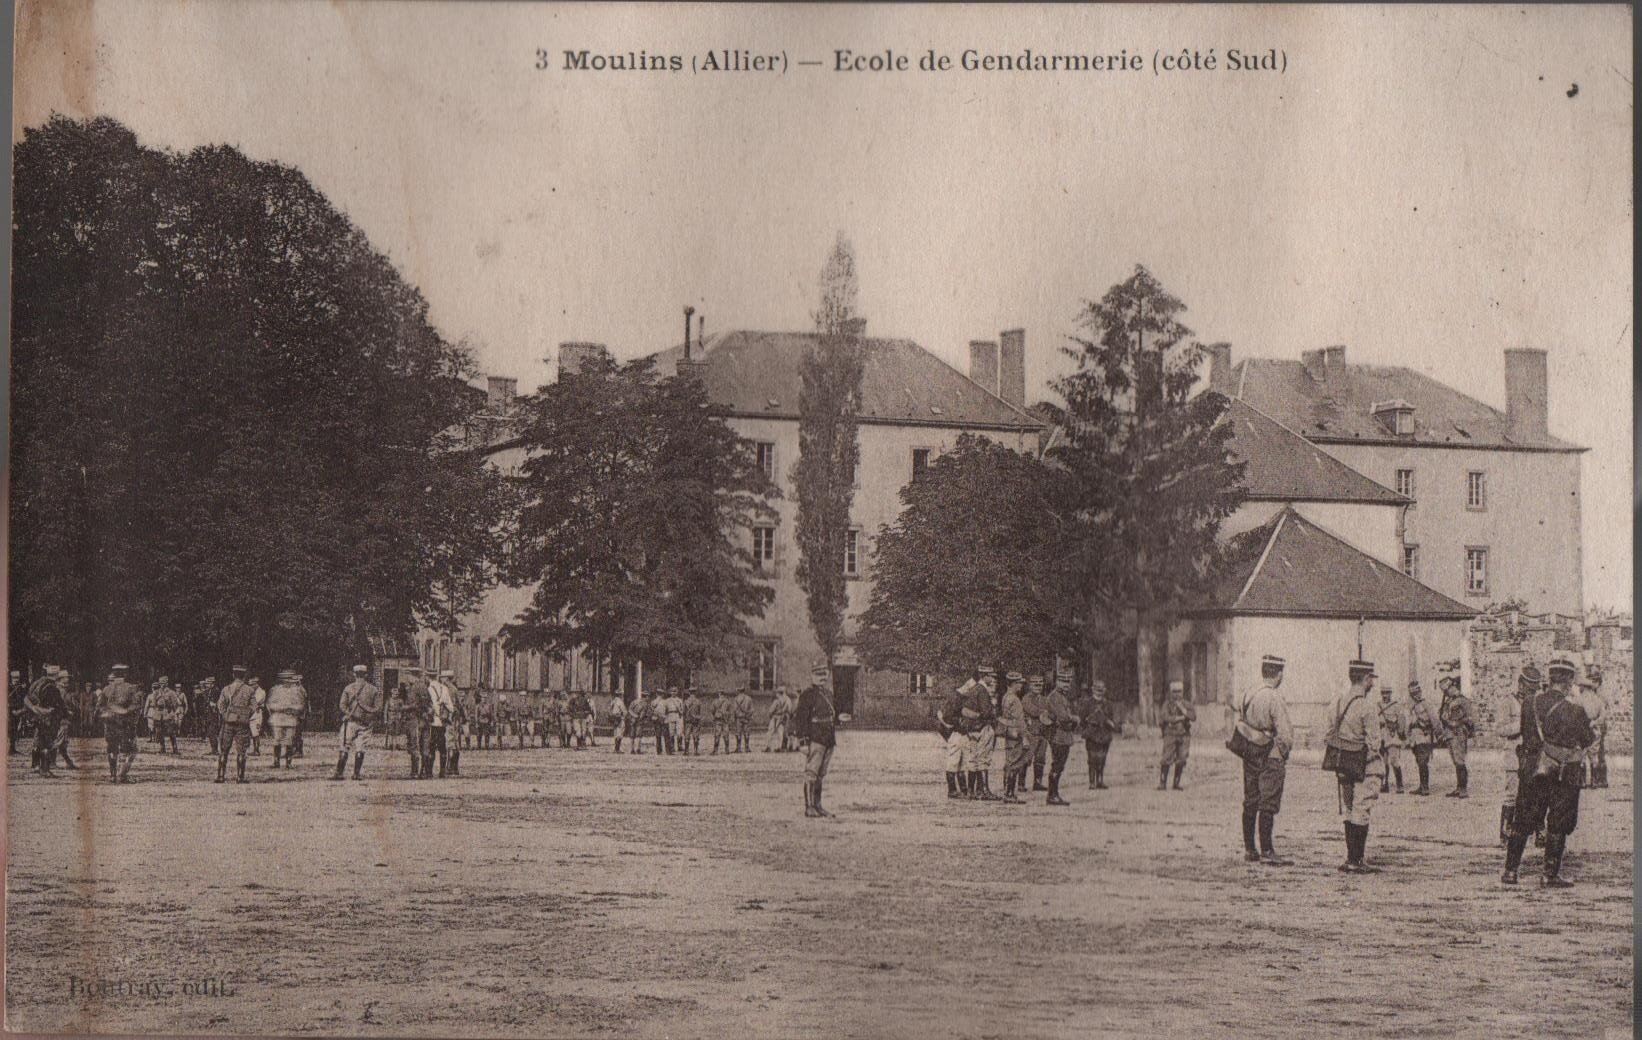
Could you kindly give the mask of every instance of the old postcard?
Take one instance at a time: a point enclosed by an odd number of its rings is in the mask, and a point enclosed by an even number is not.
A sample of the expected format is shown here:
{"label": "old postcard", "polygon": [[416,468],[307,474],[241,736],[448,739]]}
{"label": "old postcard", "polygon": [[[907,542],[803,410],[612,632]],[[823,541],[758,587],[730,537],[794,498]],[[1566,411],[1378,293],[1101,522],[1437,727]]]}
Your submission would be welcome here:
{"label": "old postcard", "polygon": [[471,1037],[1505,1037],[1626,1035],[1633,1021],[1632,9],[1621,6],[674,6],[336,0],[19,0],[16,16],[8,488],[5,1028],[35,1034]]}

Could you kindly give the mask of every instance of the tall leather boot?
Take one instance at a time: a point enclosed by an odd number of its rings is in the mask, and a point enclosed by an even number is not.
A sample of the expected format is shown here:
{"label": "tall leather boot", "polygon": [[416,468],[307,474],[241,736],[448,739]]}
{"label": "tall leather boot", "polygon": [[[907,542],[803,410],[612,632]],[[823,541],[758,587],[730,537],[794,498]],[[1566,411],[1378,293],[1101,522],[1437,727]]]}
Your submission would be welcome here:
{"label": "tall leather boot", "polygon": [[1397,793],[1404,793],[1404,783],[1402,766],[1393,767],[1395,777],[1396,789]]}
{"label": "tall leather boot", "polygon": [[58,745],[55,754],[60,755],[63,761],[65,767],[71,770],[77,770],[77,767],[70,757],[67,737],[65,736],[62,743]]}
{"label": "tall leather boot", "polygon": [[1167,764],[1160,766],[1160,777],[1157,789],[1161,791],[1167,789],[1167,785],[1169,770],[1169,766]]}
{"label": "tall leather boot", "polygon": [[990,790],[990,771],[982,771],[980,775],[983,795],[983,800],[992,801],[1001,801],[1000,797]]}
{"label": "tall leather boot", "polygon": [[1417,795],[1429,795],[1429,762],[1422,762],[1417,764],[1419,780],[1419,785],[1413,793]]}
{"label": "tall leather boot", "polygon": [[957,783],[957,774],[948,770],[945,774],[947,786],[947,794],[948,798],[957,799],[960,795]]}
{"label": "tall leather boot", "polygon": [[1070,804],[1061,797],[1059,789],[1059,777],[1051,774],[1048,784],[1048,791],[1045,804],[1052,806],[1066,806]]}
{"label": "tall leather boot", "polygon": [[1500,814],[1499,837],[1501,846],[1508,846],[1510,837],[1511,825],[1511,818],[1515,807],[1508,805],[1502,805]]}
{"label": "tall leather boot", "polygon": [[273,761],[272,765],[273,769],[278,770],[281,765],[282,746],[276,743],[273,748]]}
{"label": "tall leather boot", "polygon": [[1572,888],[1575,883],[1559,876],[1566,845],[1566,835],[1548,835],[1544,857],[1543,874],[1541,881],[1541,888]]}
{"label": "tall leather boot", "polygon": [[810,781],[805,781],[804,786],[805,818],[814,818],[818,815],[816,811],[814,790],[814,786]]}
{"label": "tall leather boot", "polygon": [[227,759],[227,755],[219,755],[217,773],[214,783],[222,783],[226,781]]}
{"label": "tall leather boot", "polygon": [[1457,789],[1454,796],[1464,798],[1468,797],[1468,781],[1469,777],[1468,766],[1462,765],[1457,766]]}
{"label": "tall leather boot", "polygon": [[1244,810],[1241,819],[1246,861],[1253,862],[1259,860],[1260,854],[1256,844],[1256,830],[1257,812],[1253,810]]}
{"label": "tall leather boot", "polygon": [[119,781],[123,783],[129,782],[129,773],[136,756],[134,751],[124,754],[119,776]]}
{"label": "tall leather boot", "polygon": [[1035,760],[1032,767],[1033,779],[1031,791],[1047,791],[1044,781],[1044,764],[1040,761]]}
{"label": "tall leather boot", "polygon": [[1182,790],[1181,780],[1184,768],[1184,763],[1176,763],[1174,766],[1172,786],[1174,790]]}
{"label": "tall leather boot", "polygon": [[361,774],[364,757],[363,751],[355,753],[354,757],[352,778],[358,782],[363,779]]}
{"label": "tall leather boot", "polygon": [[1354,825],[1349,822],[1343,823],[1346,848],[1346,860],[1336,869],[1341,873],[1354,873],[1357,866],[1357,856]]}
{"label": "tall leather boot", "polygon": [[343,780],[348,756],[346,748],[339,753],[335,770],[330,779],[334,781],[339,781]]}
{"label": "tall leather boot", "polygon": [[1262,811],[1258,816],[1257,823],[1262,862],[1267,865],[1274,866],[1287,866],[1292,865],[1292,861],[1285,859],[1276,853],[1273,840],[1274,822],[1274,815]]}
{"label": "tall leather boot", "polygon": [[461,749],[459,747],[448,751],[448,775],[460,777],[459,763],[461,755]]}
{"label": "tall leather boot", "polygon": [[1104,765],[1097,765],[1095,768],[1095,785],[1096,789],[1106,789],[1104,782]]}
{"label": "tall leather boot", "polygon": [[410,769],[409,778],[413,779],[420,779],[421,775],[420,760],[418,755],[411,753],[409,757],[410,761]]}
{"label": "tall leather boot", "polygon": [[1527,841],[1527,834],[1518,834],[1513,831],[1508,840],[1505,863],[1501,878],[1502,884],[1513,885],[1518,884],[1518,874],[1520,863]]}
{"label": "tall leather boot", "polygon": [[961,770],[954,774],[959,793],[959,797],[967,798],[969,792],[968,773]]}
{"label": "tall leather boot", "polygon": [[[817,816],[825,818],[834,815],[824,809],[822,804],[822,800],[824,785],[824,779],[817,779],[814,784],[814,805]],[[747,750],[750,754],[750,742]]]}
{"label": "tall leather boot", "polygon": [[1017,772],[1010,771],[1005,773],[1005,792],[1002,801],[1007,804],[1023,804],[1021,799],[1016,795],[1017,777]]}
{"label": "tall leather boot", "polygon": [[108,762],[110,778],[111,782],[118,782],[118,756],[114,753],[108,753],[106,757]]}

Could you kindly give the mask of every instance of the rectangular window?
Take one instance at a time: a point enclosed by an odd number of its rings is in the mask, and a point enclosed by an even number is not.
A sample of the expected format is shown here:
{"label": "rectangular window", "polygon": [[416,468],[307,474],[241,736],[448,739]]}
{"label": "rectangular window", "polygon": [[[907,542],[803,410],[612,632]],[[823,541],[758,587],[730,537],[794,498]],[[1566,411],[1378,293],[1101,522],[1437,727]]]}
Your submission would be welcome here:
{"label": "rectangular window", "polygon": [[917,696],[927,695],[932,684],[932,679],[930,675],[923,673],[909,673],[909,694]]}
{"label": "rectangular window", "polygon": [[771,481],[775,481],[775,444],[771,442],[761,442],[755,442],[755,451],[757,464]]}
{"label": "rectangular window", "polygon": [[844,575],[854,577],[859,576],[859,529],[853,528],[846,531],[844,561]]}
{"label": "rectangular window", "polygon": [[776,682],[777,644],[771,640],[758,642],[749,658],[748,685],[750,690],[759,691],[773,690]]}
{"label": "rectangular window", "polygon": [[1470,510],[1486,510],[1486,476],[1484,472],[1478,471],[1470,471],[1467,475],[1466,507]]}
{"label": "rectangular window", "polygon": [[755,565],[762,568],[773,564],[774,559],[776,527],[771,526],[754,526],[753,531],[753,555]]}
{"label": "rectangular window", "polygon": [[1418,579],[1418,545],[1404,545],[1402,556],[1402,571],[1410,577]]}
{"label": "rectangular window", "polygon": [[1416,495],[1415,473],[1413,469],[1398,469],[1396,472],[1395,489],[1397,493],[1411,500],[1415,499]]}
{"label": "rectangular window", "polygon": [[1466,572],[1466,594],[1471,595],[1486,595],[1488,591],[1488,549],[1484,547],[1469,547],[1465,550]]}
{"label": "rectangular window", "polygon": [[912,452],[912,476],[914,480],[921,479],[924,475],[930,462],[931,449],[926,448],[914,448]]}

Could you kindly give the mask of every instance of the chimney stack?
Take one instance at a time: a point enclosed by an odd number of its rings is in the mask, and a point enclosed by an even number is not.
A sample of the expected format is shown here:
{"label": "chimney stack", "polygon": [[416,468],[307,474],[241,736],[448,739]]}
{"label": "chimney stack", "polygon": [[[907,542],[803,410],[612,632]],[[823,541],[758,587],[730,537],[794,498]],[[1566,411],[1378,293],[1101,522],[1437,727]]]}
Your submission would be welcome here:
{"label": "chimney stack", "polygon": [[1000,390],[999,375],[999,350],[996,342],[973,340],[969,343],[970,363],[969,378],[994,395]]}
{"label": "chimney stack", "polygon": [[1234,389],[1232,385],[1232,344],[1222,342],[1208,345],[1205,349],[1209,362],[1208,388],[1229,397],[1233,395]]}
{"label": "chimney stack", "polygon": [[516,394],[517,379],[490,375],[487,379],[487,410],[494,414],[503,414],[508,411]]}
{"label": "chimney stack", "polygon": [[1548,388],[1546,351],[1537,349],[1506,349],[1504,353],[1508,427],[1509,438],[1518,443],[1541,443],[1548,439]]}
{"label": "chimney stack", "polygon": [[1302,352],[1302,362],[1308,375],[1316,382],[1326,382],[1335,371],[1343,369],[1346,363],[1346,346],[1337,345],[1315,350]]}
{"label": "chimney stack", "polygon": [[1000,332],[999,395],[1007,402],[1019,408],[1025,408],[1024,350],[1025,346],[1025,329],[1011,329]]}
{"label": "chimney stack", "polygon": [[691,319],[694,314],[694,307],[688,305],[683,308],[684,312],[684,360],[688,361],[693,360],[691,337]]}
{"label": "chimney stack", "polygon": [[606,347],[602,344],[589,342],[561,342],[559,346],[559,374],[561,379],[566,376],[580,373],[593,359],[607,355]]}

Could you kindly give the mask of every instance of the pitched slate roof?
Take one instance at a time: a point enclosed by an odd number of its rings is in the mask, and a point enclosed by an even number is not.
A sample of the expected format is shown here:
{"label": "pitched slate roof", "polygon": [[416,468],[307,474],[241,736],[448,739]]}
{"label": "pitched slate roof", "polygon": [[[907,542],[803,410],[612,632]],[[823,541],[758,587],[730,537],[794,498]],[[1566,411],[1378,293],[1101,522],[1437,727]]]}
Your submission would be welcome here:
{"label": "pitched slate roof", "polygon": [[[1550,435],[1540,441],[1520,442],[1511,438],[1506,414],[1423,374],[1401,366],[1347,364],[1330,368],[1326,380],[1314,379],[1300,360],[1248,358],[1238,363],[1232,373],[1232,394],[1308,439],[1317,442],[1386,442],[1571,452],[1586,450]],[[1396,438],[1372,415],[1373,404],[1400,399],[1413,407],[1414,436]]]}
{"label": "pitched slate roof", "polygon": [[1250,499],[1265,500],[1363,503],[1393,505],[1407,504],[1407,499],[1339,461],[1296,433],[1242,400],[1232,400],[1221,421],[1230,424],[1233,432],[1228,446],[1234,459],[1245,464],[1243,484]]}
{"label": "pitched slate roof", "polygon": [[1478,612],[1447,597],[1357,549],[1303,517],[1291,508],[1286,508],[1266,524],[1238,536],[1227,546],[1233,563],[1209,604],[1187,613],[1388,619],[1464,620]]}
{"label": "pitched slate roof", "polygon": [[[867,338],[862,407],[862,421],[1037,430],[1043,425],[1039,420],[985,389],[917,343],[907,339]],[[740,415],[798,418],[801,362],[806,352],[818,339],[818,334],[735,330],[707,337],[705,342],[706,382],[710,399]],[[654,354],[658,374],[672,375],[683,356],[682,344]]]}

